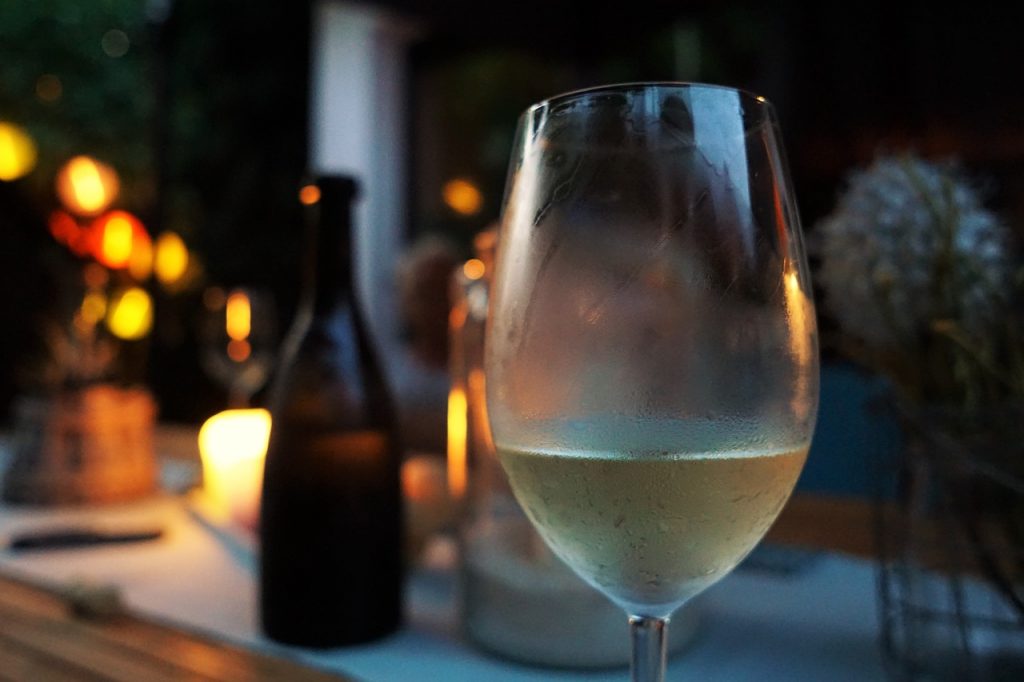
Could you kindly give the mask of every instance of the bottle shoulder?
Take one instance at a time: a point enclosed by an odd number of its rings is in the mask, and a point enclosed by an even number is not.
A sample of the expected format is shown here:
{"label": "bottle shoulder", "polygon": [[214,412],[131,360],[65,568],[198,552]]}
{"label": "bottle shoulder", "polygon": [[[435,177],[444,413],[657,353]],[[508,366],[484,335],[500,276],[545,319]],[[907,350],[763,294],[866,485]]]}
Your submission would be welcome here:
{"label": "bottle shoulder", "polygon": [[328,315],[308,314],[298,317],[286,345],[273,387],[270,408],[276,420],[302,424],[313,429],[334,428],[356,429],[364,427],[389,430],[394,422],[390,389],[380,368],[371,339],[359,325],[351,309],[339,308]]}

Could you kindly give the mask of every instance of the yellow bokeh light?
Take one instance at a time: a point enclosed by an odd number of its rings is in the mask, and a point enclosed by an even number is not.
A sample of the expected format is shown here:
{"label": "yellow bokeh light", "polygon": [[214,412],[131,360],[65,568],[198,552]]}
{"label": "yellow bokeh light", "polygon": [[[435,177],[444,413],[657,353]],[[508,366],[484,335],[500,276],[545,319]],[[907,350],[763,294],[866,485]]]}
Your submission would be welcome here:
{"label": "yellow bokeh light", "polygon": [[466,179],[452,179],[444,185],[442,195],[445,203],[454,211],[462,215],[474,215],[481,210],[483,203],[483,197],[476,185]]}
{"label": "yellow bokeh light", "polygon": [[157,279],[164,285],[171,285],[178,281],[186,272],[189,262],[189,252],[182,238],[173,232],[165,232],[157,239],[154,268]]}
{"label": "yellow bokeh light", "polygon": [[28,174],[35,166],[37,159],[37,149],[34,141],[23,128],[4,122],[0,122],[0,181],[13,181]]}
{"label": "yellow bokeh light", "polygon": [[253,528],[258,515],[264,461],[269,441],[272,422],[270,413],[264,409],[234,409],[221,412],[209,418],[201,427],[198,438],[203,474],[203,490],[216,514],[223,519],[229,519]]}
{"label": "yellow bokeh light", "polygon": [[238,341],[246,340],[251,331],[251,309],[249,297],[243,292],[233,292],[228,296],[225,309],[226,332],[231,339]]}
{"label": "yellow bokeh light", "polygon": [[320,188],[313,184],[303,186],[300,190],[299,195],[300,202],[305,205],[309,205],[316,204],[320,199],[321,193]]}
{"label": "yellow bokeh light", "polygon": [[87,156],[77,156],[68,161],[57,174],[56,188],[58,196],[68,210],[79,215],[95,215],[101,212],[115,200],[119,189],[119,181],[116,173],[111,167]]}
{"label": "yellow bokeh light", "polygon": [[145,337],[152,328],[153,318],[153,307],[151,298],[146,291],[138,287],[131,287],[115,295],[108,308],[106,323],[112,334],[124,340],[137,340]]}
{"label": "yellow bokeh light", "polygon": [[127,218],[121,215],[115,215],[105,222],[101,240],[102,260],[111,267],[117,268],[126,267],[132,254],[133,238],[133,225]]}
{"label": "yellow bokeh light", "polygon": [[485,274],[486,268],[484,263],[480,259],[474,258],[465,262],[463,266],[463,273],[467,279],[474,280],[479,280]]}

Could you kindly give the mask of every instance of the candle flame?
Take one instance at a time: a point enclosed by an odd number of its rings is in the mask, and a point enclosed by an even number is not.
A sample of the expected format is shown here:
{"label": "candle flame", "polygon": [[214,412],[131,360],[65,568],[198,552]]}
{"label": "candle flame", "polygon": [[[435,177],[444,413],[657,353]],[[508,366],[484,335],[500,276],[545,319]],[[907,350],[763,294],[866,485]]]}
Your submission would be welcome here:
{"label": "candle flame", "polygon": [[448,486],[451,496],[456,499],[461,498],[465,493],[467,485],[467,401],[465,392],[462,387],[453,387],[449,393],[447,423]]}
{"label": "candle flame", "polygon": [[249,297],[243,292],[233,292],[228,298],[226,304],[226,332],[231,340],[240,341],[247,339],[251,331],[251,309]]}

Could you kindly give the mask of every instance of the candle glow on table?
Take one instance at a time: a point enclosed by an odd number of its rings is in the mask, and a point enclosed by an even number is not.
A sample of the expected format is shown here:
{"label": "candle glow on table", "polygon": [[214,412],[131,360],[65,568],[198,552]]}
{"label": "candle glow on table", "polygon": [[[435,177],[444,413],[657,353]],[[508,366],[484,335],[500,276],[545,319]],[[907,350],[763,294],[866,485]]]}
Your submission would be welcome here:
{"label": "candle glow on table", "polygon": [[414,559],[423,548],[431,535],[440,530],[451,520],[451,509],[445,477],[445,465],[443,457],[426,453],[412,453],[403,462],[401,470],[402,493],[405,509],[406,534],[405,539],[407,556]]}
{"label": "candle glow on table", "polygon": [[199,446],[202,462],[204,492],[213,512],[223,520],[233,521],[249,528],[255,528],[258,519],[264,463],[271,429],[271,415],[266,409],[232,409],[215,414],[204,423],[199,432]]}

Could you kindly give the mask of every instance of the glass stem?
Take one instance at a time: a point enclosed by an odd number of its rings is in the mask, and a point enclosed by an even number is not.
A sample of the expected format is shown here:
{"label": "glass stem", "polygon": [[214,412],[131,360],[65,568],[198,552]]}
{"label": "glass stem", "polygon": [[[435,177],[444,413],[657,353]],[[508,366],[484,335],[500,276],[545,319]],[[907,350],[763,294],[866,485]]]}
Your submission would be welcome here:
{"label": "glass stem", "polygon": [[664,682],[666,669],[666,636],[668,625],[668,618],[630,616],[629,620],[632,642],[632,658],[631,669],[633,682]]}

